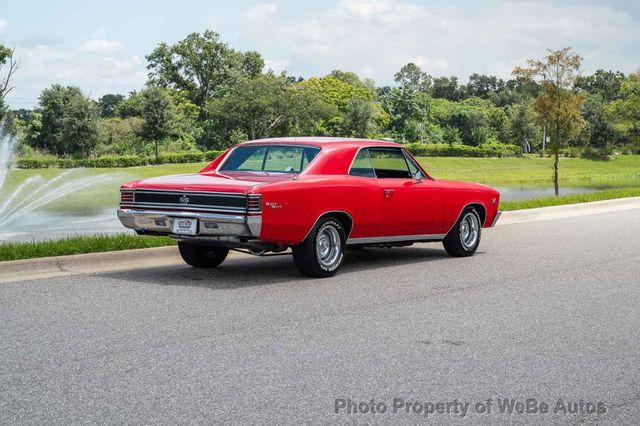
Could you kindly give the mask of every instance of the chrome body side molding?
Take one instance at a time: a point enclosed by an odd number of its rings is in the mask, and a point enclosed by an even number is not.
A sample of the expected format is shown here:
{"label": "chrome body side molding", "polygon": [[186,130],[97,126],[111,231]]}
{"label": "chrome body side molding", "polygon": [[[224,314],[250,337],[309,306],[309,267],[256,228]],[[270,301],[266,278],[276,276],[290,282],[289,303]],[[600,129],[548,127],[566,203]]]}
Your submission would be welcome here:
{"label": "chrome body side molding", "polygon": [[349,238],[346,244],[379,244],[401,242],[435,241],[439,241],[445,238],[446,234],[418,234],[416,235],[407,235],[391,236],[371,237]]}

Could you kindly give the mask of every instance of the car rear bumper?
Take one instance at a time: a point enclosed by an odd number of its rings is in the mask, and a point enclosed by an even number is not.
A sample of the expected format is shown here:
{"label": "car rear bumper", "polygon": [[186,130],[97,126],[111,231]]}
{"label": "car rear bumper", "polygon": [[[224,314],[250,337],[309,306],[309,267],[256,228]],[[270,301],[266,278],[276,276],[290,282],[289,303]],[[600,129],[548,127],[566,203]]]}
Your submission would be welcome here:
{"label": "car rear bumper", "polygon": [[178,218],[195,218],[199,220],[195,237],[202,236],[229,236],[253,238],[259,238],[263,218],[259,215],[241,215],[178,211],[147,210],[131,209],[118,209],[117,214],[120,221],[126,227],[144,233],[176,235],[172,233],[174,220]]}

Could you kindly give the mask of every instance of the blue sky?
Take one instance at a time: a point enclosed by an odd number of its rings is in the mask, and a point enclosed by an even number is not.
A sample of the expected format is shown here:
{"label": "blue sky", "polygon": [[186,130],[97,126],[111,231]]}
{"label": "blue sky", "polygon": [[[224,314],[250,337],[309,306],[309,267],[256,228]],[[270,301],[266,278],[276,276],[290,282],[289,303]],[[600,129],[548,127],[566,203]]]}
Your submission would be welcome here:
{"label": "blue sky", "polygon": [[633,72],[640,66],[640,1],[617,1],[575,0],[510,1],[326,0],[309,2],[285,0],[239,1],[145,1],[16,1],[0,0],[0,43],[15,47],[21,66],[14,81],[15,89],[6,100],[14,109],[36,105],[39,92],[53,83],[78,85],[95,99],[106,93],[125,93],[143,86],[146,78],[145,57],[159,42],[175,42],[191,32],[213,29],[235,49],[258,50],[264,57],[269,68],[303,76],[323,75],[336,68],[354,71],[381,84],[391,84],[394,72],[407,62],[415,62],[432,75],[456,75],[464,82],[472,72],[494,74],[507,79],[513,66],[523,63],[526,58],[544,56],[545,49],[571,46],[583,56],[585,73],[601,68]]}

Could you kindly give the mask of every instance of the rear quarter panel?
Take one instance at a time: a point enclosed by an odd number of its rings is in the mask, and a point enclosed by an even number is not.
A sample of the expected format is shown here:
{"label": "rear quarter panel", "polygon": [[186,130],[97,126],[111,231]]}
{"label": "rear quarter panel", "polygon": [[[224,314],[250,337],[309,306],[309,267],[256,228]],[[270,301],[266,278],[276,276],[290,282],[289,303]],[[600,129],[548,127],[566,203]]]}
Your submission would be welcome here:
{"label": "rear quarter panel", "polygon": [[351,215],[354,225],[349,236],[355,237],[375,235],[380,220],[382,197],[376,182],[371,179],[349,176],[337,175],[335,176],[314,176],[302,177],[294,181],[275,183],[262,186],[259,191],[262,195],[263,201],[261,240],[289,244],[298,244],[302,242],[319,217],[326,213],[338,211]]}

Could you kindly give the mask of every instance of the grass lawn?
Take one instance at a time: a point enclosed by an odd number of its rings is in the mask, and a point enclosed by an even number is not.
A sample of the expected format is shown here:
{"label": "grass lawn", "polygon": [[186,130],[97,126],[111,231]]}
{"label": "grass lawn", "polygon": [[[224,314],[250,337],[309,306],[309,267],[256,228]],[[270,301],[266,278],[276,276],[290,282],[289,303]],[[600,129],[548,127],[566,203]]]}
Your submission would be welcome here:
{"label": "grass lawn", "polygon": [[122,233],[115,235],[103,235],[70,237],[54,241],[50,241],[0,244],[0,261],[6,261],[55,256],[134,249],[158,247],[177,244],[174,240],[167,237],[153,237]]}
{"label": "grass lawn", "polygon": [[[549,158],[530,157],[518,158],[471,158],[449,157],[418,157],[419,161],[432,176],[446,179],[465,180],[498,185],[521,184],[551,184],[553,160]],[[588,183],[628,182],[633,186],[640,186],[640,156],[635,155],[618,156],[609,161],[598,161],[576,158],[561,158],[559,174],[561,183],[577,186]]]}
{"label": "grass lawn", "polygon": [[620,198],[636,197],[640,197],[640,188],[624,188],[620,189],[613,189],[587,193],[566,195],[557,197],[553,196],[521,200],[505,201],[500,201],[500,210],[507,211],[536,208],[570,204],[574,204]]}

